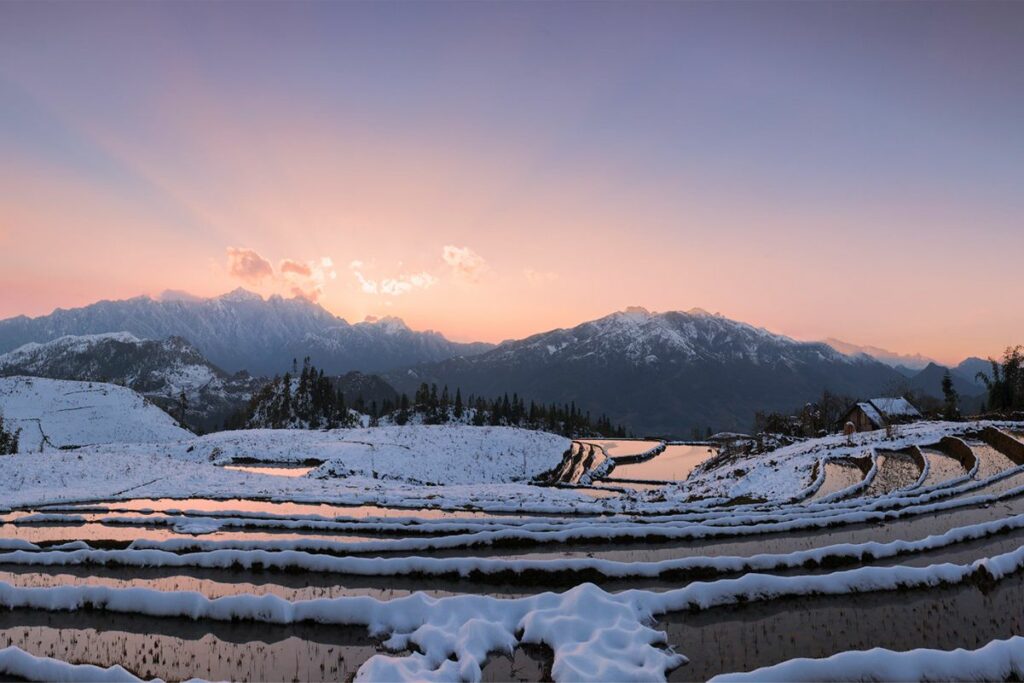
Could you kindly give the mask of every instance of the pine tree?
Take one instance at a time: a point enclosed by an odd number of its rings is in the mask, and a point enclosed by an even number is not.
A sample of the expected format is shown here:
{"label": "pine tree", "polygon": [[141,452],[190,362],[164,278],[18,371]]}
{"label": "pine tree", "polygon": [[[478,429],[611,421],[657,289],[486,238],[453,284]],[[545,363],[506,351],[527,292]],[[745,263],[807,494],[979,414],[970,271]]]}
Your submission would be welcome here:
{"label": "pine tree", "polygon": [[943,377],[941,386],[944,398],[943,418],[947,420],[956,420],[960,417],[958,408],[959,400],[958,392],[955,390],[950,372],[947,369]]}
{"label": "pine tree", "polygon": [[15,430],[9,429],[5,427],[3,415],[0,412],[0,455],[16,454],[18,450],[20,433],[20,429]]}
{"label": "pine tree", "polygon": [[460,388],[457,387],[454,406],[454,415],[456,419],[460,419],[463,415],[464,410]]}
{"label": "pine tree", "polygon": [[187,398],[185,392],[182,390],[178,398],[177,405],[177,418],[179,423],[184,427],[187,425],[185,420],[187,409]]}
{"label": "pine tree", "polygon": [[283,386],[282,391],[282,396],[276,422],[273,426],[276,428],[285,428],[292,420],[291,374],[285,373],[282,382]]}

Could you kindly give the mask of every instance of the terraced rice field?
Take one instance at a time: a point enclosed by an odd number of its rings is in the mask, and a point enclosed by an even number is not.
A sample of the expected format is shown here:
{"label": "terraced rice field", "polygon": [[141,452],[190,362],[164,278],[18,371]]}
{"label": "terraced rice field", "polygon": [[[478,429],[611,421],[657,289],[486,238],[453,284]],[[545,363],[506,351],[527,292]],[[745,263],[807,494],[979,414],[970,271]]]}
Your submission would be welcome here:
{"label": "terraced rice field", "polygon": [[821,485],[809,498],[809,502],[815,502],[825,499],[832,499],[856,486],[862,482],[867,474],[861,465],[849,459],[836,459],[825,462],[823,466],[824,472],[824,479]]}
{"label": "terraced rice field", "polygon": [[640,462],[617,465],[608,477],[612,481],[619,479],[657,481],[684,481],[696,467],[716,454],[714,447],[699,445],[667,445],[664,450],[651,458]]}
{"label": "terraced rice field", "polygon": [[[307,500],[130,497],[26,506],[0,515],[0,632],[0,650],[77,665],[122,666],[133,676],[171,680],[383,680],[437,678],[444,680],[602,680],[639,679],[702,680],[806,657],[823,658],[853,650],[974,649],[1024,632],[1024,469],[974,432],[958,437],[977,461],[969,470],[934,438],[858,444],[863,462],[854,461],[852,451],[805,448],[816,460],[795,479],[800,485],[765,502],[699,495],[696,486],[758,485],[769,495],[783,456],[760,456],[763,468],[741,481],[727,467],[750,469],[752,460],[701,473],[700,481],[620,492],[609,479],[601,483],[606,514],[512,514],[480,510],[350,506]],[[0,675],[33,678],[34,668],[0,659]],[[839,673],[838,678],[872,677],[871,659]],[[682,448],[664,451],[662,465],[694,455]]]}

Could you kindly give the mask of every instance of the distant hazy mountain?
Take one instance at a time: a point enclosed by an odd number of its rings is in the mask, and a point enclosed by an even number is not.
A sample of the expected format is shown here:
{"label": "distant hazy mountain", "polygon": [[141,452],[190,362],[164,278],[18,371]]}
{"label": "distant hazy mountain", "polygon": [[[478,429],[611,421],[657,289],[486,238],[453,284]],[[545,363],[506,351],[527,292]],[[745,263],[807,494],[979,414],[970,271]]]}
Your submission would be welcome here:
{"label": "distant hazy mountain", "polygon": [[264,380],[252,378],[245,371],[230,375],[208,361],[196,348],[180,337],[172,337],[161,341],[141,340],[126,332],[63,337],[42,344],[30,343],[0,356],[0,376],[26,375],[56,379],[113,383],[133,389],[177,417],[180,393],[185,392],[187,406],[185,421],[191,427],[206,430],[219,428],[226,417],[244,406]]}
{"label": "distant hazy mountain", "polygon": [[88,335],[126,331],[141,339],[165,339],[174,335],[188,340],[211,362],[231,372],[245,369],[255,375],[283,372],[291,366],[291,359],[310,356],[314,364],[333,375],[353,370],[372,372],[487,351],[492,345],[452,343],[437,332],[414,332],[395,317],[352,325],[306,299],[274,296],[266,299],[240,288],[228,294],[210,299],[198,299],[177,293],[156,300],[146,296],[120,301],[103,301],[77,309],[59,309],[48,315],[35,318],[20,316],[0,321],[0,354],[31,342],[46,342],[68,335]]}
{"label": "distant hazy mountain", "polygon": [[624,422],[636,432],[688,436],[692,428],[749,430],[756,410],[789,410],[817,397],[823,389],[865,398],[899,382],[903,377],[889,366],[863,355],[847,356],[822,343],[804,343],[700,310],[654,314],[638,307],[568,329],[560,329],[505,343],[474,357],[453,359],[384,375],[398,390],[409,391],[422,381],[461,387],[464,395],[470,392],[489,396],[502,392],[517,392],[530,399],[560,403],[572,401],[591,413],[607,412],[614,422]]}
{"label": "distant hazy mountain", "polygon": [[985,392],[984,387],[965,375],[957,368],[948,368],[935,363],[929,363],[926,367],[905,382],[906,387],[918,393],[927,395],[939,399],[943,399],[942,383],[945,373],[949,371],[954,387],[961,399],[960,410],[965,413],[972,413],[980,410]]}
{"label": "distant hazy mountain", "polygon": [[955,369],[959,374],[973,382],[978,386],[983,388],[985,384],[976,377],[979,372],[983,373],[990,378],[992,374],[992,367],[990,361],[976,357],[969,357],[960,363]]}
{"label": "distant hazy mountain", "polygon": [[898,369],[901,366],[915,372],[923,369],[931,363],[935,363],[934,360],[920,354],[900,354],[877,347],[856,345],[833,338],[828,338],[824,342],[844,355],[854,356],[861,354],[867,355],[885,364]]}

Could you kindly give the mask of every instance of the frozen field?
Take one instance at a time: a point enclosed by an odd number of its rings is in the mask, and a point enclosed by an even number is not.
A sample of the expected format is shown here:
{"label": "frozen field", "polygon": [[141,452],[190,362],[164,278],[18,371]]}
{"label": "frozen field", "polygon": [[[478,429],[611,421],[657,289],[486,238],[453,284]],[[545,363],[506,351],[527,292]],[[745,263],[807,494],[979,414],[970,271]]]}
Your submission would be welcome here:
{"label": "frozen field", "polygon": [[[599,442],[607,458],[555,435],[506,428],[412,427],[305,432],[260,430],[0,456],[0,677],[46,680],[183,679],[232,680],[707,680],[1007,678],[1021,673],[1024,590],[1024,444],[1010,435],[1020,423],[923,423],[900,428],[893,439],[879,432],[811,440],[764,455],[710,460],[707,447],[629,441]],[[588,475],[571,486],[537,485],[535,478],[553,471]],[[670,482],[631,487],[616,485],[619,478]],[[608,459],[638,457],[609,471]],[[575,472],[588,463],[603,472]]]}

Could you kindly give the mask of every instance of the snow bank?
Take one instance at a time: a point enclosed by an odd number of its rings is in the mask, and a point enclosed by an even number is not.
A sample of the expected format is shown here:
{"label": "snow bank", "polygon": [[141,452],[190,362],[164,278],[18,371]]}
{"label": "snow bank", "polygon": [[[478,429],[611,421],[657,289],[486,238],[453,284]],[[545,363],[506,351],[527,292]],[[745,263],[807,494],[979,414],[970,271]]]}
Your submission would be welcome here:
{"label": "snow bank", "polygon": [[82,683],[112,683],[127,682],[136,683],[141,680],[117,664],[108,668],[103,668],[92,665],[77,665],[46,657],[36,657],[15,646],[0,649],[0,673],[31,681]]}
{"label": "snow bank", "polygon": [[[71,566],[94,565],[104,566],[225,569],[236,567],[332,573],[362,576],[455,575],[459,576],[540,573],[597,573],[607,578],[654,578],[683,572],[729,574],[753,571],[776,571],[823,564],[840,560],[852,563],[890,558],[935,550],[1024,528],[1024,514],[956,528],[920,539],[884,542],[842,543],[786,553],[762,553],[750,556],[695,556],[647,562],[627,562],[596,558],[516,559],[470,557],[375,557],[339,556],[278,547],[284,542],[275,542],[276,550],[223,548],[179,554],[166,549],[144,548],[141,542],[126,550],[103,550],[86,547],[47,552],[27,543],[11,552],[0,553],[0,564],[28,566]],[[172,550],[181,550],[195,542],[184,540]],[[316,545],[308,550],[324,550]]]}
{"label": "snow bank", "polygon": [[193,592],[164,592],[141,588],[118,589],[101,586],[65,586],[50,588],[19,588],[0,581],[0,607],[66,611],[89,608],[111,612],[225,621],[238,619],[277,624],[305,622],[366,626],[372,635],[385,636],[384,646],[391,650],[417,650],[406,656],[375,655],[358,670],[357,681],[479,680],[489,652],[510,652],[519,642],[550,645],[554,653],[553,676],[562,681],[644,680],[663,679],[667,671],[687,661],[666,647],[666,635],[649,627],[651,613],[620,597],[611,595],[591,584],[583,584],[561,594],[545,593],[517,599],[503,599],[474,595],[461,595],[437,599],[418,593],[386,602],[363,596],[290,602],[273,595],[236,595],[212,600]]}
{"label": "snow bank", "polygon": [[715,683],[745,683],[837,681],[991,681],[1018,680],[1024,673],[1024,637],[1015,636],[1005,640],[994,640],[976,650],[957,649],[950,651],[923,648],[902,652],[879,648],[863,651],[849,651],[820,659],[800,658],[748,672],[719,675],[710,680]]}

